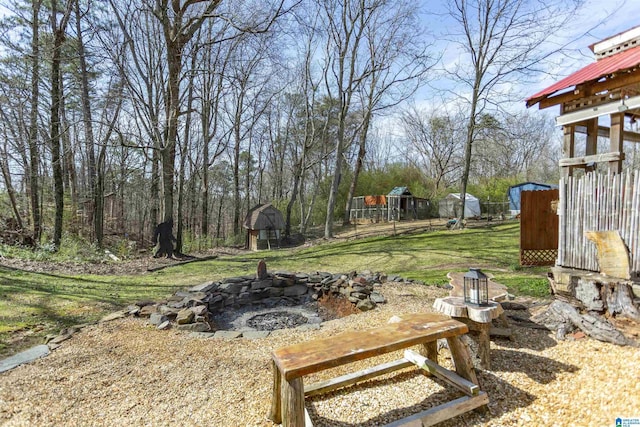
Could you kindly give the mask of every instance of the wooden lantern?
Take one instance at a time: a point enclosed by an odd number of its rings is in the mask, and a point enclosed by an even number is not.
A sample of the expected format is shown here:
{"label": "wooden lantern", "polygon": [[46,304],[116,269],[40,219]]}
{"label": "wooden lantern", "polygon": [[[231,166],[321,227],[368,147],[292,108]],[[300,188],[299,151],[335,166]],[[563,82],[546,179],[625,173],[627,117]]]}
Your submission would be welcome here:
{"label": "wooden lantern", "polygon": [[464,282],[463,286],[464,290],[464,299],[465,303],[474,305],[483,306],[488,305],[488,277],[478,268],[470,268],[468,272],[464,276]]}

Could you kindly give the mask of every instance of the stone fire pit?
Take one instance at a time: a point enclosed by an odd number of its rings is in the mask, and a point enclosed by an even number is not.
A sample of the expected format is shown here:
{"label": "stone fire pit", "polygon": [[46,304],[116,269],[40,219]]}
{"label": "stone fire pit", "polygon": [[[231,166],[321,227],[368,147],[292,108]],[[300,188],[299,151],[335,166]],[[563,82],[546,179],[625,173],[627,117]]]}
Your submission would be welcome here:
{"label": "stone fire pit", "polygon": [[334,274],[325,272],[305,273],[294,273],[283,271],[268,272],[262,261],[255,276],[230,277],[217,282],[208,282],[176,293],[166,301],[158,302],[144,301],[129,307],[127,314],[149,317],[149,322],[161,329],[173,328],[200,334],[230,337],[249,336],[266,336],[270,331],[295,327],[317,328],[323,320],[318,312],[318,300],[325,298],[342,298],[359,311],[367,311],[375,308],[377,304],[387,302],[377,288],[387,281],[386,275],[369,271]]}

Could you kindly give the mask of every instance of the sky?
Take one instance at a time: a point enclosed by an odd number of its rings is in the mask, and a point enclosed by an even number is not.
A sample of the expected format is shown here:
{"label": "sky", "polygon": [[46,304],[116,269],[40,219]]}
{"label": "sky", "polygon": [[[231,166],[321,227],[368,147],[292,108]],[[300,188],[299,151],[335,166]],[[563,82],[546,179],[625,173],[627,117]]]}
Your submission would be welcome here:
{"label": "sky", "polygon": [[[589,50],[589,45],[634,27],[640,25],[640,0],[586,0],[576,16],[562,32],[554,35],[557,43],[567,46],[557,66],[549,65],[545,71],[519,87],[513,87],[514,91],[521,97],[522,101],[513,106],[518,110],[526,110],[525,99],[594,61],[593,53]],[[426,7],[425,22],[428,31],[435,35],[447,33],[447,26],[454,25],[446,13],[445,0],[438,2],[431,0]],[[423,88],[416,94],[415,101],[416,105],[428,108],[437,102],[437,91],[450,84],[442,80],[437,80],[431,85]],[[435,47],[444,54],[442,61],[444,64],[456,62],[456,50],[449,47],[442,40]],[[554,107],[546,110],[556,117],[559,113],[559,107]]]}

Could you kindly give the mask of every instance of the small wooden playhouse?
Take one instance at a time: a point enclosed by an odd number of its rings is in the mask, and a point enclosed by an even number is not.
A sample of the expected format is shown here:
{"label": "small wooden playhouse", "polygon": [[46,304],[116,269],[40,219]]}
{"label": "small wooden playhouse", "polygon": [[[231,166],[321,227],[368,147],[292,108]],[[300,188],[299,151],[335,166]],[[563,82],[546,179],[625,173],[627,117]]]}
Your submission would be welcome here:
{"label": "small wooden playhouse", "polygon": [[246,243],[246,247],[251,250],[256,250],[269,249],[280,246],[281,233],[285,226],[283,215],[279,210],[269,203],[265,204],[260,204],[251,209],[246,216],[243,226],[248,230]]}

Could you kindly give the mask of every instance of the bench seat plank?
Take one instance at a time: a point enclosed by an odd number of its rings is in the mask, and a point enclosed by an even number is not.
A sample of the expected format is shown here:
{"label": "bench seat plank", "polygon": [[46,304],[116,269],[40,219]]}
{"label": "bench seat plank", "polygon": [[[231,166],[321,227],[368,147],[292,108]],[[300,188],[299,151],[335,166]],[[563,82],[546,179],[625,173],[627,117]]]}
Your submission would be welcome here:
{"label": "bench seat plank", "polygon": [[296,344],[280,348],[273,352],[273,359],[282,375],[287,381],[313,373],[345,364],[432,341],[442,338],[448,338],[468,333],[468,327],[463,323],[452,319],[448,316],[434,313],[424,313],[402,316],[402,322],[388,324],[381,327],[371,329],[345,332],[335,336]]}

